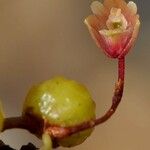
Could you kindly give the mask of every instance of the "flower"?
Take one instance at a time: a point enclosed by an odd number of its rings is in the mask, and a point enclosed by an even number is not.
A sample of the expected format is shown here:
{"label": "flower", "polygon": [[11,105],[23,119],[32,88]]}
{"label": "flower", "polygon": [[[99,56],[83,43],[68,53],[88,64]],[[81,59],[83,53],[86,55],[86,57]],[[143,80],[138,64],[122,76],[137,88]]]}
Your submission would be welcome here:
{"label": "flower", "polygon": [[133,45],[137,37],[140,25],[139,16],[137,13],[137,7],[135,3],[131,1],[130,0],[127,4],[124,0],[104,0],[103,5],[101,2],[97,1],[92,2],[91,7],[93,14],[93,15],[88,16],[85,20],[85,24],[86,24],[94,40],[99,48],[102,48],[106,55],[112,58],[120,58],[125,56],[129,51]]}

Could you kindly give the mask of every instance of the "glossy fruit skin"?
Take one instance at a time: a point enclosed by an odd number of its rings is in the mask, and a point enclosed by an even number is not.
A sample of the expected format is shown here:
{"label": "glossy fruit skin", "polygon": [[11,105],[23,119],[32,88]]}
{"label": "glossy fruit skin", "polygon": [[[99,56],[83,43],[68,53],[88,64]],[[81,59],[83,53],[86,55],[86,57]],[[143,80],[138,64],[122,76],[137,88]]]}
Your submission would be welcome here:
{"label": "glossy fruit skin", "polygon": [[[66,79],[62,77],[56,77],[52,79],[44,82],[31,88],[26,98],[23,109],[23,117],[29,109],[31,110],[33,115],[37,116],[44,119],[50,123],[51,125],[55,125],[64,127],[68,127],[77,125],[90,120],[95,119],[95,104],[90,95],[88,91],[84,86],[80,84],[75,81]],[[77,145],[83,142],[91,133],[93,129],[89,129],[89,130],[84,131],[67,138],[58,141],[60,145],[67,147],[69,147]]]}

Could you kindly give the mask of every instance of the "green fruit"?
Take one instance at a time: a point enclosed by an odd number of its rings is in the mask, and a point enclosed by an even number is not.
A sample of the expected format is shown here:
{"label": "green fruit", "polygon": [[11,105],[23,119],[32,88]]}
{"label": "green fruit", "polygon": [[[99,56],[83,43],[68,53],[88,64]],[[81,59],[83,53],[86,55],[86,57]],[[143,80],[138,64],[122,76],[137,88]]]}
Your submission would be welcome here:
{"label": "green fruit", "polygon": [[2,130],[4,121],[4,115],[2,105],[0,100],[0,132]]}
{"label": "green fruit", "polygon": [[[24,105],[23,111],[23,115],[24,117],[28,110],[30,110],[33,115],[39,117],[37,118],[42,118],[49,122],[51,125],[55,125],[64,127],[68,127],[77,125],[90,120],[95,119],[95,104],[92,99],[88,91],[84,86],[80,84],[75,81],[66,79],[62,77],[57,77],[32,87],[27,96]],[[76,134],[75,134],[67,138],[58,141],[60,145],[69,147],[72,146],[82,143],[91,133],[93,129],[89,129]]]}

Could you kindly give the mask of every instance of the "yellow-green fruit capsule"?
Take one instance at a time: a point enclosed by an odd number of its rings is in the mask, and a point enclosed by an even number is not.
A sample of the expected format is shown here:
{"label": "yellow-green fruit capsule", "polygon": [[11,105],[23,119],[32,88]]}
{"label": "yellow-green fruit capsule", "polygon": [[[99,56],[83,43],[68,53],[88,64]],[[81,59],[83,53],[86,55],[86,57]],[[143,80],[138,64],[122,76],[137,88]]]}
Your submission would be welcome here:
{"label": "yellow-green fruit capsule", "polygon": [[[33,115],[46,119],[51,125],[56,125],[66,127],[74,126],[90,120],[95,119],[95,104],[90,95],[88,91],[84,86],[80,84],[75,81],[66,79],[62,77],[57,77],[50,80],[44,82],[38,85],[32,87],[27,96],[24,105],[23,115],[25,115],[29,108]],[[89,130],[84,131],[64,139],[58,141],[60,145],[67,147],[69,147],[77,145],[81,143],[91,134],[92,130],[93,129],[89,129]]]}
{"label": "yellow-green fruit capsule", "polygon": [[2,130],[4,121],[4,115],[2,105],[0,100],[0,132]]}

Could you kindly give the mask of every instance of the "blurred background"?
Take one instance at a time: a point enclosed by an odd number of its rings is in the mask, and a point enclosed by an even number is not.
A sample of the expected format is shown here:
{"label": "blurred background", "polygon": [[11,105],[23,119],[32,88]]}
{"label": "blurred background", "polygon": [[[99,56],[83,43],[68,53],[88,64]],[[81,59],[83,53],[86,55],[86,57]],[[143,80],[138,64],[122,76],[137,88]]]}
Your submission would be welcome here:
{"label": "blurred background", "polygon": [[[114,84],[117,78],[117,61],[107,58],[97,47],[91,38],[86,27],[83,22],[85,17],[91,14],[90,7],[89,7],[92,0],[0,0],[0,94],[7,117],[20,115],[22,110],[22,104],[27,93],[31,86],[37,83],[51,78],[57,75],[62,75],[85,84],[90,91],[93,98],[97,105],[97,116],[100,116],[107,110],[111,103],[111,97],[113,92]],[[150,49],[149,51],[150,44],[149,40],[150,32],[149,28],[150,24],[149,9],[150,2],[145,0],[144,1],[136,0],[137,4],[139,8],[142,24],[139,38],[134,48],[127,57],[126,61],[127,65],[126,72],[126,78],[124,96],[120,105],[116,113],[110,120],[96,128],[91,137],[86,140],[82,145],[72,148],[72,150],[143,150],[150,149],[150,90]],[[31,141],[39,147],[41,143],[37,138],[25,131],[21,130],[10,130],[1,134],[0,137],[6,143],[17,149]],[[65,150],[65,148],[57,148],[60,150]]]}

